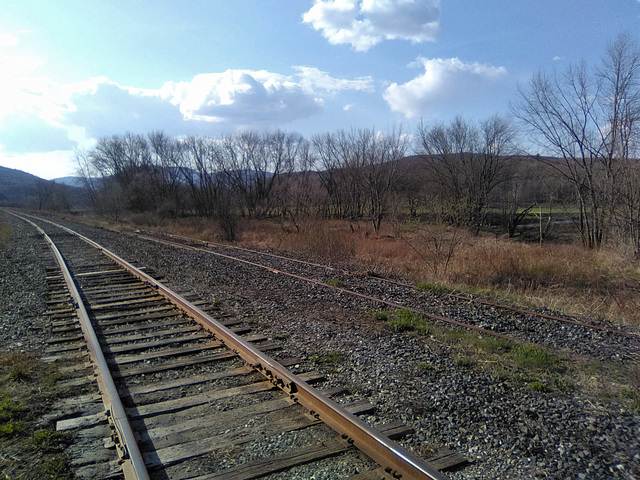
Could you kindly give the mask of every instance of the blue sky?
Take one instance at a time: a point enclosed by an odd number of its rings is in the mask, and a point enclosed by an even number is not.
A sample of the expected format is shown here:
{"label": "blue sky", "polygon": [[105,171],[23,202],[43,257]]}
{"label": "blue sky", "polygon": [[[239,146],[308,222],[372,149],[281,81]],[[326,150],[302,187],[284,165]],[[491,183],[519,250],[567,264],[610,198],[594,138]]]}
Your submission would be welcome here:
{"label": "blue sky", "polygon": [[228,134],[243,129],[297,131],[306,137],[343,128],[380,128],[402,125],[404,131],[412,134],[418,121],[447,121],[459,114],[471,120],[509,112],[509,101],[515,101],[518,83],[523,84],[539,69],[560,71],[583,60],[594,67],[617,34],[625,31],[640,41],[640,0],[541,0],[535,1],[491,0],[187,0],[0,0],[0,165],[52,178],[74,174],[73,149],[89,149],[98,138],[126,132],[147,133],[158,129],[175,136]]}

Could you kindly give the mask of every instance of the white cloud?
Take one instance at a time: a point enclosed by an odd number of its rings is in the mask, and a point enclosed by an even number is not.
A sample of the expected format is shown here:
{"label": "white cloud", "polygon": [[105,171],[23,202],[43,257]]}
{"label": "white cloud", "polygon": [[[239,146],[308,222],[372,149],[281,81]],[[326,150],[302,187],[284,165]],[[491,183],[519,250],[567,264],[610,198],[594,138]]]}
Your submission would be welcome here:
{"label": "white cloud", "polygon": [[393,83],[387,87],[383,96],[393,111],[401,112],[408,118],[414,117],[433,112],[440,109],[454,110],[457,106],[461,106],[477,97],[479,93],[495,84],[506,74],[506,69],[478,63],[466,63],[456,58],[443,59],[439,58],[429,59],[420,57],[409,66],[424,66],[424,73],[401,85]]}
{"label": "white cloud", "polygon": [[154,90],[123,86],[102,77],[62,87],[60,97],[66,97],[65,107],[60,110],[60,123],[69,129],[81,127],[88,138],[97,138],[127,131],[143,133],[161,129],[172,135],[214,135],[220,132],[243,128],[268,128],[275,127],[319,113],[324,107],[325,99],[338,92],[347,90],[373,92],[373,81],[369,76],[350,79],[335,78],[317,68],[296,66],[291,76],[262,70],[228,70],[224,72],[199,74],[189,81],[177,82],[166,82],[160,89]]}
{"label": "white cloud", "polygon": [[343,106],[343,111],[348,111],[352,109],[355,105],[353,104],[347,104]]}
{"label": "white cloud", "polygon": [[315,30],[320,30],[325,38],[332,44],[351,44],[356,51],[365,51],[384,40],[401,39],[417,43],[435,40],[439,30],[440,0],[316,0],[310,10],[303,14],[303,21],[312,25]]}
{"label": "white cloud", "polygon": [[373,92],[374,89],[372,77],[368,76],[364,77],[359,77],[353,80],[345,79],[340,79],[332,77],[327,73],[316,68],[304,66],[296,66],[292,68],[297,71],[301,86],[308,92],[314,92],[321,90],[331,93],[348,90],[368,92]]}
{"label": "white cloud", "polygon": [[235,70],[228,70],[221,73],[212,73],[196,75],[190,82],[168,82],[161,88],[162,96],[177,106],[186,119],[228,124],[238,126],[244,126],[285,123],[314,114],[320,111],[323,105],[322,99],[317,98],[298,83],[286,76],[265,71]]}
{"label": "white cloud", "polygon": [[65,151],[72,157],[71,151],[76,145],[86,149],[98,138],[128,132],[144,134],[156,130],[162,130],[171,135],[215,135],[243,128],[272,128],[317,114],[323,110],[326,99],[346,90],[368,92],[373,91],[373,81],[369,76],[350,79],[335,78],[326,72],[307,66],[295,66],[288,75],[261,70],[228,70],[224,72],[197,75],[187,82],[167,82],[159,89],[144,89],[121,85],[102,76],[72,84],[58,85],[45,77],[32,79],[27,76],[7,79],[0,78],[0,113],[0,155],[4,159],[18,155]]}
{"label": "white cloud", "polygon": [[129,131],[135,133],[147,133],[154,130],[164,130],[172,134],[186,133],[187,128],[183,126],[184,120],[179,108],[168,101],[160,97],[157,93],[121,86],[102,77],[67,88],[71,91],[68,101],[70,107],[63,115],[65,125],[84,128],[85,135],[90,138],[98,138]]}
{"label": "white cloud", "polygon": [[10,33],[6,32],[0,32],[0,47],[10,47],[15,46],[19,44],[19,40],[18,37]]}

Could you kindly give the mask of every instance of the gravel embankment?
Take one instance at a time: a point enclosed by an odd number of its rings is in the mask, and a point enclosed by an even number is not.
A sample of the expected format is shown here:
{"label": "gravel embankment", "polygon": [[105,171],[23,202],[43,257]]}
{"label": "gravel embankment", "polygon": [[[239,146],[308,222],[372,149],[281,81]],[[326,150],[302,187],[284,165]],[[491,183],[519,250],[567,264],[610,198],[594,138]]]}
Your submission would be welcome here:
{"label": "gravel embankment", "polygon": [[[613,402],[580,392],[536,391],[528,385],[502,378],[483,368],[459,364],[456,348],[426,336],[392,333],[383,322],[374,322],[368,312],[376,305],[316,285],[304,284],[290,278],[205,254],[156,245],[104,230],[82,227],[81,231],[127,259],[152,268],[171,282],[196,292],[206,299],[217,298],[226,310],[247,317],[256,330],[281,340],[286,353],[303,358],[338,351],[343,354],[342,361],[317,366],[330,374],[333,383],[346,386],[357,395],[367,398],[378,407],[377,421],[404,420],[417,430],[406,446],[420,450],[429,445],[447,446],[473,460],[473,464],[449,475],[452,479],[640,479],[640,414]],[[13,220],[14,232],[13,240],[0,247],[2,254],[2,343],[13,348],[35,348],[43,340],[28,328],[35,323],[20,321],[25,315],[38,319],[43,311],[44,272],[34,235]],[[560,346],[583,355],[612,359],[637,351],[637,346],[624,340],[609,342],[602,334],[578,333],[543,322],[541,326],[533,325],[533,336],[544,339],[544,344]],[[439,315],[456,309],[470,321],[486,325],[496,321],[494,312],[431,296],[415,297],[403,291],[406,304],[429,302]],[[356,287],[373,295],[381,293],[395,299],[393,289],[373,283],[368,291],[365,279]],[[29,302],[21,292],[32,292],[34,298]],[[348,288],[349,278],[340,281]],[[579,350],[577,344],[590,344]],[[566,339],[578,335],[578,341]]]}
{"label": "gravel embankment", "polygon": [[3,351],[16,351],[41,350],[45,339],[48,337],[48,329],[44,315],[46,308],[46,289],[45,270],[43,259],[47,251],[34,228],[0,211],[0,222],[10,222],[11,233],[6,243],[0,243],[0,344]]}

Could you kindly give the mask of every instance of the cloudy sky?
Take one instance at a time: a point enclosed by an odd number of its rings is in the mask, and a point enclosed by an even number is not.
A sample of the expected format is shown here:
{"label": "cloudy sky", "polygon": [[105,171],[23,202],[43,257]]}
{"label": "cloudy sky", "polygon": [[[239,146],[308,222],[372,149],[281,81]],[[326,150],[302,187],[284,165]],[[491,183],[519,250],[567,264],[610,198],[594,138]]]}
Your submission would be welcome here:
{"label": "cloudy sky", "polygon": [[640,0],[487,0],[97,0],[0,0],[0,165],[52,178],[74,174],[73,150],[91,148],[96,139],[125,132],[144,133],[160,130],[175,136],[194,135],[218,136],[244,129],[296,131],[306,136],[352,127],[384,129],[396,125],[411,133],[418,121],[447,121],[458,114],[472,120],[509,112],[508,103],[516,98],[517,83],[525,84],[538,69],[561,70],[583,60],[594,66],[617,33],[626,32],[640,40]]}

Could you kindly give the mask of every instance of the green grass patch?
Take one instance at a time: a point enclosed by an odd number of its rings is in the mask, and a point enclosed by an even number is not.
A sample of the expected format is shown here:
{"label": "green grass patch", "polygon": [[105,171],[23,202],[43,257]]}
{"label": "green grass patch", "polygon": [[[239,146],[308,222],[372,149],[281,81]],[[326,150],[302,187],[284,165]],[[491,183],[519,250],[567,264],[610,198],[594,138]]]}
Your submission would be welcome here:
{"label": "green grass patch", "polygon": [[382,321],[386,322],[388,320],[389,316],[389,312],[386,310],[372,310],[371,313],[372,318],[377,321]]}
{"label": "green grass patch", "polygon": [[31,442],[34,449],[49,453],[58,453],[62,452],[64,445],[68,442],[69,438],[67,434],[50,429],[39,429],[32,435]]}
{"label": "green grass patch", "polygon": [[344,357],[343,353],[337,350],[331,350],[325,355],[315,355],[315,354],[310,357],[310,361],[315,364],[333,364],[342,361]]}
{"label": "green grass patch", "polygon": [[23,423],[12,418],[8,421],[0,425],[0,437],[7,436],[12,436],[22,431],[23,429]]}
{"label": "green grass patch", "polygon": [[421,281],[416,284],[416,289],[425,292],[433,293],[438,294],[446,294],[450,293],[450,289],[444,285],[440,283],[431,282],[427,281]]}
{"label": "green grass patch", "polygon": [[477,362],[475,358],[471,356],[460,356],[455,359],[455,363],[458,367],[467,369],[472,368],[477,364]]}
{"label": "green grass patch", "polygon": [[422,372],[427,372],[434,371],[435,367],[431,364],[427,362],[419,362],[417,365],[418,370]]}
{"label": "green grass patch", "polygon": [[520,345],[513,348],[509,355],[516,366],[528,370],[535,370],[550,373],[561,373],[566,370],[563,359],[559,356],[553,354],[543,348],[532,345]]}
{"label": "green grass patch", "polygon": [[343,284],[341,280],[334,278],[333,278],[326,281],[326,284],[333,287],[341,287]]}
{"label": "green grass patch", "polygon": [[0,402],[0,421],[4,422],[9,421],[15,418],[19,413],[23,411],[23,407],[21,403],[16,402],[6,397]]}
{"label": "green grass patch", "polygon": [[0,479],[37,479],[66,480],[72,477],[69,459],[62,453],[71,438],[52,429],[42,429],[37,420],[45,413],[49,411],[52,399],[59,398],[62,393],[55,387],[55,380],[58,376],[57,365],[41,363],[33,353],[6,353],[0,355],[0,425],[0,449],[2,460],[0,464]]}
{"label": "green grass patch", "polygon": [[399,309],[389,315],[387,322],[388,326],[396,333],[412,331],[425,335],[429,333],[429,327],[424,317],[408,309]]}

